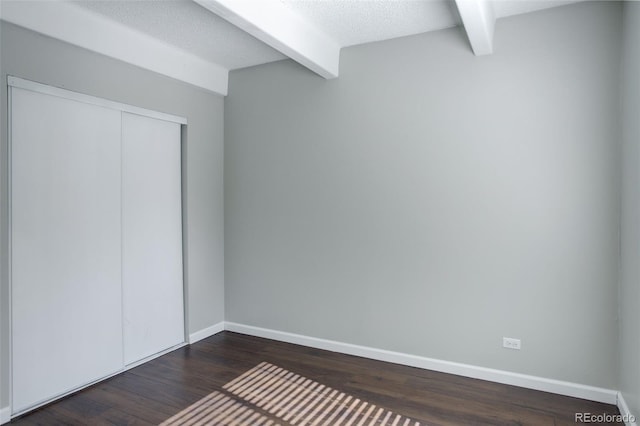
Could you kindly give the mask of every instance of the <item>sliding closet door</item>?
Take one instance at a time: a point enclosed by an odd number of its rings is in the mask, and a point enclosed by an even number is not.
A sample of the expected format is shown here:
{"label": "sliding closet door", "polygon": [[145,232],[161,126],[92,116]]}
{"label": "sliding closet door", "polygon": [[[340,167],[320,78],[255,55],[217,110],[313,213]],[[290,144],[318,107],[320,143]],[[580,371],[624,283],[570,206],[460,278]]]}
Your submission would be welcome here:
{"label": "sliding closet door", "polygon": [[184,342],[183,284],[182,275],[181,166],[181,137],[179,124],[127,113],[122,114],[123,135],[122,192],[123,279],[124,341],[124,352],[125,364],[130,364]]}
{"label": "sliding closet door", "polygon": [[12,87],[11,98],[11,136],[12,306],[12,412],[17,413],[56,396],[120,370],[122,366],[121,253],[120,145],[121,119],[119,111]]}

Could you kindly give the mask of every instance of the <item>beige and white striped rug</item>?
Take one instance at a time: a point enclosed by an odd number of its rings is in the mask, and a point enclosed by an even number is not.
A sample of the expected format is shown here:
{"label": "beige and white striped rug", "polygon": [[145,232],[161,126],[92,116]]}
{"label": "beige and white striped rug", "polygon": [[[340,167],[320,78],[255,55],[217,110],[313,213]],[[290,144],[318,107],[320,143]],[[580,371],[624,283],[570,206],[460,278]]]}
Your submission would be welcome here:
{"label": "beige and white striped rug", "polygon": [[279,425],[374,426],[419,426],[419,422],[392,412],[271,364],[263,362],[225,385],[222,392],[216,391],[162,423],[162,426],[213,425]]}

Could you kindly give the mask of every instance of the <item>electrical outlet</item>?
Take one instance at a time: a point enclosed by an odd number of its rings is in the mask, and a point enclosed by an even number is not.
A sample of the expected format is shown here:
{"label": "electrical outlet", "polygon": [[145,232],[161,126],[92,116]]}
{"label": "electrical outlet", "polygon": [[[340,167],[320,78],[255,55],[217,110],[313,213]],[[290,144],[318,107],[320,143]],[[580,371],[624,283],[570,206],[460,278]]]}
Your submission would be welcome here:
{"label": "electrical outlet", "polygon": [[503,347],[506,348],[518,350],[522,349],[521,348],[521,343],[520,339],[511,338],[505,337],[503,337]]}

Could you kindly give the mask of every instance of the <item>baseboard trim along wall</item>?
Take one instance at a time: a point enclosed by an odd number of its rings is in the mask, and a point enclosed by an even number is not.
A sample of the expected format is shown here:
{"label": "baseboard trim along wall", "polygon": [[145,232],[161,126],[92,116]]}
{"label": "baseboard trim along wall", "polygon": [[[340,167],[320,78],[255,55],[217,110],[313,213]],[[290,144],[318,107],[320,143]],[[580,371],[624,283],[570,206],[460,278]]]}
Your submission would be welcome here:
{"label": "baseboard trim along wall", "polygon": [[0,424],[2,424],[9,423],[11,418],[11,412],[10,407],[3,407],[5,408],[0,408]]}
{"label": "baseboard trim along wall", "polygon": [[430,370],[526,388],[616,405],[619,400],[617,391],[608,389],[511,372],[447,361],[379,349],[285,332],[241,324],[230,322],[225,322],[224,329],[229,331],[326,350]]}
{"label": "baseboard trim along wall", "polygon": [[218,323],[203,329],[190,334],[189,337],[188,344],[192,344],[201,340],[209,337],[225,330],[225,322],[220,322]]}
{"label": "baseboard trim along wall", "polygon": [[637,426],[637,418],[631,413],[621,392],[618,392],[617,397],[617,406],[622,416],[626,426]]}
{"label": "baseboard trim along wall", "polygon": [[[622,394],[618,391],[551,379],[447,361],[396,352],[285,332],[231,322],[220,322],[209,327],[190,334],[188,343],[192,344],[223,331],[228,331],[331,351],[414,367],[505,384],[616,405],[624,419],[626,426],[638,426],[635,418],[630,418],[630,412]],[[9,407],[0,408],[0,424],[10,423],[11,411]]]}

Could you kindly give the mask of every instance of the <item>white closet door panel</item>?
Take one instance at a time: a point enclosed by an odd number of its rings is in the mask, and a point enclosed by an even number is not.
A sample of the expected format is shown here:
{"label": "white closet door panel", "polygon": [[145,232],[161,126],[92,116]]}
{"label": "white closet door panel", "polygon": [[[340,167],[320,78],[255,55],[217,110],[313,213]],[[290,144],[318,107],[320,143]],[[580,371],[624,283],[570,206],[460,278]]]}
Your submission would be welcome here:
{"label": "white closet door panel", "polygon": [[44,94],[12,88],[11,128],[12,171],[11,182],[12,242],[12,331],[13,413],[18,412],[122,369],[121,253],[120,144],[121,121],[120,112]]}
{"label": "white closet door panel", "polygon": [[182,276],[181,168],[180,124],[129,114],[123,113],[122,121],[123,129],[122,147],[123,151],[123,217],[123,298],[124,320],[124,350],[125,364],[130,364],[178,344],[184,341],[183,285]]}

